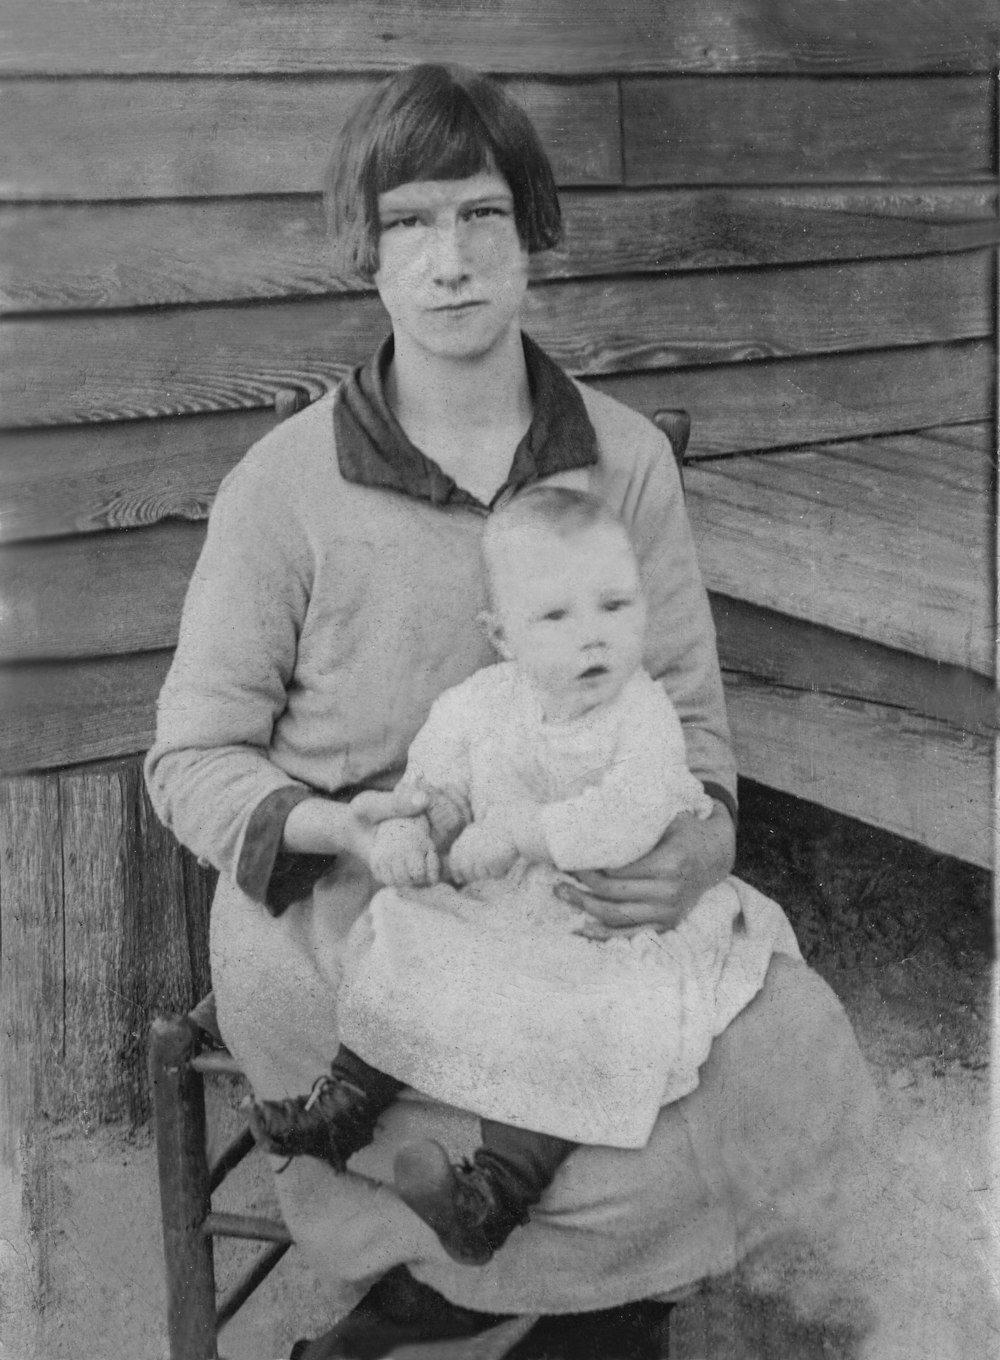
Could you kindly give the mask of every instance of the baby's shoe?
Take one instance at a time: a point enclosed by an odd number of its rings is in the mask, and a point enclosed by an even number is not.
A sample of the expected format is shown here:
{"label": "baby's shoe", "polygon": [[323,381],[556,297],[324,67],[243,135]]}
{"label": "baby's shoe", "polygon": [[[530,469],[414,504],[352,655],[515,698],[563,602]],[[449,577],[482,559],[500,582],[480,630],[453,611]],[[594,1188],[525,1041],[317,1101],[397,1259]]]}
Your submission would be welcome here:
{"label": "baby's shoe", "polygon": [[528,1220],[527,1207],[504,1204],[486,1168],[466,1162],[458,1166],[452,1165],[444,1148],[432,1139],[406,1144],[397,1154],[394,1163],[394,1182],[401,1199],[435,1232],[448,1255],[463,1265],[481,1265],[488,1262],[514,1229]]}
{"label": "baby's shoe", "polygon": [[315,1082],[308,1096],[300,1096],[278,1101],[259,1101],[251,1097],[244,1102],[251,1131],[258,1144],[267,1152],[289,1158],[306,1155],[325,1160],[339,1172],[343,1172],[348,1158],[372,1141],[378,1115],[365,1092],[342,1078],[324,1075]]}

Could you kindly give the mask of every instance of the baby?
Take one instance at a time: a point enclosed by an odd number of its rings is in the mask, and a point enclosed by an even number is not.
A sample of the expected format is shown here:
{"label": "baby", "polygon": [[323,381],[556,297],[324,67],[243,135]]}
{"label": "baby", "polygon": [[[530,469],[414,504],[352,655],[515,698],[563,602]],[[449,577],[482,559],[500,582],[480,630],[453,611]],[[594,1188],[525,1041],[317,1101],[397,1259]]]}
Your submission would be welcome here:
{"label": "baby", "polygon": [[652,927],[610,932],[572,903],[572,871],[628,866],[652,849],[678,814],[709,815],[711,801],[687,768],[681,723],[662,687],[642,668],[646,611],[638,564],[625,527],[597,498],[565,487],[537,486],[521,493],[490,516],[482,542],[491,602],[487,625],[501,661],[442,694],[411,746],[405,779],[432,795],[428,815],[385,822],[377,830],[371,869],[386,885],[351,931],[337,1013],[343,1042],[329,1074],[319,1078],[309,1096],[251,1105],[251,1125],[259,1142],[273,1154],[322,1156],[338,1169],[373,1138],[378,1117],[406,1086],[480,1115],[482,1142],[470,1161],[454,1165],[443,1147],[431,1140],[408,1144],[396,1156],[393,1175],[399,1196],[433,1229],[450,1257],[467,1264],[484,1264],[541,1198],[564,1160],[579,1143],[643,1147],[661,1106],[692,1091],[713,1039],[760,989],[773,950],[798,953],[786,921],[771,903],[749,913],[729,883],[706,893],[676,930],[658,935]]}

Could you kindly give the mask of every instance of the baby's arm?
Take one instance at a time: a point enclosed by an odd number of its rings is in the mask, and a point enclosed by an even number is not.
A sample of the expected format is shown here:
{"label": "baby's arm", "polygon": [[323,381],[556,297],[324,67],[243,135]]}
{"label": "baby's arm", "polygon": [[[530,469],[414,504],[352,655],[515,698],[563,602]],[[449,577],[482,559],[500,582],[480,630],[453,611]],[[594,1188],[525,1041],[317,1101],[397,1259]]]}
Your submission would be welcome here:
{"label": "baby's arm", "polygon": [[470,713],[464,695],[468,688],[468,681],[440,695],[410,746],[406,772],[399,787],[417,788],[428,797],[424,815],[412,818],[398,818],[380,825],[371,862],[374,874],[389,886],[426,886],[440,881],[441,862],[472,817],[468,794],[469,781],[467,748]]}

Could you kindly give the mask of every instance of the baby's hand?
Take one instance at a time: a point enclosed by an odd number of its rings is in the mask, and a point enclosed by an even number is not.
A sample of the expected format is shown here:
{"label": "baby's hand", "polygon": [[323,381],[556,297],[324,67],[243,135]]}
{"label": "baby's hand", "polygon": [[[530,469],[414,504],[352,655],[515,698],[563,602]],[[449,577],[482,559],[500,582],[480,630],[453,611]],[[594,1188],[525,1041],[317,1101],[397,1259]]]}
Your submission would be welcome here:
{"label": "baby's hand", "polygon": [[421,817],[391,819],[379,824],[375,830],[369,866],[374,876],[386,885],[394,887],[432,885],[438,882],[440,874],[440,863],[425,818]]}
{"label": "baby's hand", "polygon": [[462,830],[472,822],[472,811],[468,800],[456,786],[426,787],[429,800],[425,815],[429,822],[431,838],[440,857],[446,855]]}
{"label": "baby's hand", "polygon": [[518,858],[517,848],[509,837],[480,824],[472,824],[463,831],[452,847],[449,859],[451,877],[459,885],[483,878],[499,878],[506,874]]}

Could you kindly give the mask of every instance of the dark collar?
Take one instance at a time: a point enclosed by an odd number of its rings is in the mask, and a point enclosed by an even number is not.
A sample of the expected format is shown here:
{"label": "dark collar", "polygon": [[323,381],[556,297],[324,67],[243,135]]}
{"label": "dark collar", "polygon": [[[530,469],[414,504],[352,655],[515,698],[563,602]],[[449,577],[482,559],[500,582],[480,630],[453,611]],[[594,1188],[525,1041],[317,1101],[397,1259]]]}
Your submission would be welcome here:
{"label": "dark collar", "polygon": [[[451,504],[482,508],[481,504],[411,442],[388,407],[384,383],[394,351],[391,335],[367,364],[356,369],[338,390],[332,411],[339,469],[345,480],[365,486],[387,488],[440,505]],[[590,466],[597,462],[597,439],[578,390],[564,372],[526,335],[522,336],[533,409],[532,423],[515,451],[509,476],[494,498],[493,505],[511,491],[558,472]]]}

